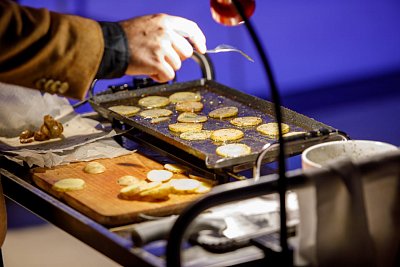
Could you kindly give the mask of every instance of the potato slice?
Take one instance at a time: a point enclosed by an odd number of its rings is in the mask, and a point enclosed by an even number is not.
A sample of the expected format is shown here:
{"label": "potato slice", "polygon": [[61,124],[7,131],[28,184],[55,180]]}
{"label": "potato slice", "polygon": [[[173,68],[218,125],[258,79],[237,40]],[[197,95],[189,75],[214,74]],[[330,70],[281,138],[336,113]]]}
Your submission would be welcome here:
{"label": "potato slice", "polygon": [[[272,138],[276,138],[278,135],[278,123],[274,122],[271,123],[263,124],[257,127],[257,131]],[[284,134],[288,133],[290,129],[289,125],[282,123],[282,133]]]}
{"label": "potato slice", "polygon": [[176,103],[176,107],[175,107],[177,111],[188,112],[198,112],[202,110],[203,108],[203,103],[195,101],[186,101],[184,102],[180,102]]}
{"label": "potato slice", "polygon": [[203,194],[209,192],[211,189],[211,185],[203,182],[201,182],[200,186],[194,190],[194,193],[201,194]]}
{"label": "potato slice", "polygon": [[207,121],[207,116],[201,115],[191,112],[183,112],[177,117],[177,121],[179,122],[186,123],[201,123]]}
{"label": "potato slice", "polygon": [[179,194],[191,193],[195,193],[195,190],[200,187],[201,183],[200,181],[193,179],[187,178],[184,178],[180,179],[172,179],[169,183],[172,187],[173,192]]}
{"label": "potato slice", "polygon": [[227,107],[219,108],[214,110],[209,113],[209,117],[214,118],[221,119],[236,116],[238,113],[238,109],[237,107],[229,106]]}
{"label": "potato slice", "polygon": [[121,196],[123,196],[125,198],[129,198],[137,196],[141,190],[141,188],[139,184],[133,184],[126,186],[121,189],[120,192]]}
{"label": "potato slice", "polygon": [[190,92],[186,92],[186,91],[184,92],[176,92],[169,96],[169,99],[171,103],[185,102],[190,101],[200,101],[201,99],[201,95],[198,93]]}
{"label": "potato slice", "polygon": [[87,163],[83,170],[84,170],[84,172],[91,174],[97,174],[105,172],[106,169],[105,166],[98,162],[90,162],[88,163]]}
{"label": "potato slice", "polygon": [[150,198],[156,200],[160,200],[168,198],[172,190],[172,186],[169,184],[163,184],[161,185],[156,187],[152,189],[146,190],[143,191],[139,193],[140,197],[146,198]]}
{"label": "potato slice", "polygon": [[139,113],[139,115],[145,118],[154,118],[163,117],[167,117],[171,115],[172,115],[172,111],[167,109],[151,109],[149,110],[145,110]]}
{"label": "potato slice", "polygon": [[244,134],[241,130],[230,128],[224,128],[226,129],[222,129],[216,130],[212,132],[210,137],[212,140],[221,142],[228,141],[236,140],[241,138],[245,135]]}
{"label": "potato slice", "polygon": [[126,175],[121,177],[117,180],[117,182],[120,186],[121,185],[125,186],[141,182],[142,180],[134,176],[130,175]]}
{"label": "potato slice", "polygon": [[198,123],[178,123],[180,122],[173,124],[169,124],[169,130],[179,133],[190,131],[198,131],[202,130],[203,125]]}
{"label": "potato slice", "polygon": [[198,131],[190,131],[184,132],[180,134],[180,138],[185,140],[194,141],[205,140],[209,138],[210,138],[212,131],[208,130],[202,130]]}
{"label": "potato slice", "polygon": [[184,166],[180,164],[173,164],[169,163],[164,165],[164,168],[169,171],[175,173],[185,173],[189,171],[191,169],[188,167]]}
{"label": "potato slice", "polygon": [[237,143],[235,144],[229,144],[217,147],[216,152],[219,155],[225,157],[237,157],[247,155],[251,153],[251,148],[248,146],[244,144],[241,144]]}
{"label": "potato slice", "polygon": [[171,179],[173,175],[174,174],[170,171],[166,170],[150,170],[147,174],[147,178],[149,181],[156,182],[165,182]]}
{"label": "potato slice", "polygon": [[157,108],[167,106],[170,102],[168,98],[167,97],[159,96],[146,96],[148,97],[141,98],[138,102],[139,105],[148,108]]}
{"label": "potato slice", "polygon": [[170,117],[160,117],[156,118],[152,118],[151,121],[152,124],[156,124],[162,122],[170,120]]}
{"label": "potato slice", "polygon": [[109,107],[109,110],[113,111],[121,115],[126,116],[131,116],[139,112],[140,110],[140,108],[135,106],[119,105],[115,106],[113,106]]}
{"label": "potato slice", "polygon": [[231,120],[230,123],[236,126],[241,127],[245,127],[254,126],[258,125],[262,123],[262,119],[259,117],[251,116],[247,116],[245,117],[238,117]]}
{"label": "potato slice", "polygon": [[77,178],[64,178],[66,179],[62,179],[53,184],[52,188],[57,191],[63,192],[70,191],[79,190],[83,189],[85,185],[85,181],[83,179]]}

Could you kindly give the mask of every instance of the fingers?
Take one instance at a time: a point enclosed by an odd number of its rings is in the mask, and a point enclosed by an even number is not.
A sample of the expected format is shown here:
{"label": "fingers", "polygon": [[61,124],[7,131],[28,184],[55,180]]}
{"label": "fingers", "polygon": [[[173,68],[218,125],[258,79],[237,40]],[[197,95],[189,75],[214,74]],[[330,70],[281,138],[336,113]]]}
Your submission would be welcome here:
{"label": "fingers", "polygon": [[193,46],[201,53],[205,53],[206,51],[206,39],[203,33],[196,23],[194,22],[181,17],[171,16],[168,18],[170,25],[178,34],[179,32],[181,36],[188,38]]}

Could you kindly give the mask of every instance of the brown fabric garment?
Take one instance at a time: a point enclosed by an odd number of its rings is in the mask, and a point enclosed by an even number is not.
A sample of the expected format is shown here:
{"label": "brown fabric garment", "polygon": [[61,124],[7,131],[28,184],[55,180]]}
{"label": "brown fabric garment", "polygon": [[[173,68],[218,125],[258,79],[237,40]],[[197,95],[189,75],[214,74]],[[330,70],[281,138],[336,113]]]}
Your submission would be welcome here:
{"label": "brown fabric garment", "polygon": [[6,208],[5,201],[2,188],[1,179],[0,177],[0,248],[1,248],[4,242],[7,230],[7,223]]}
{"label": "brown fabric garment", "polygon": [[35,9],[21,6],[7,0],[0,0],[0,81],[35,89],[40,89],[37,83],[40,79],[44,79],[68,83],[69,89],[63,95],[70,98],[83,99],[95,76],[103,55],[104,43],[102,32],[99,24],[95,21],[76,16],[59,14],[43,9]]}

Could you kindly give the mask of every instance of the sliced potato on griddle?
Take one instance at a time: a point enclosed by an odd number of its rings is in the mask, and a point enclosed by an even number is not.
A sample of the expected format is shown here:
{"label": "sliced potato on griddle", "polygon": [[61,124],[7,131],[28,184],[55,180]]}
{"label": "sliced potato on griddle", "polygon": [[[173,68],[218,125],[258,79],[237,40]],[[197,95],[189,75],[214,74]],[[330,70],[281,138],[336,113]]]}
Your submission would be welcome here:
{"label": "sliced potato on griddle", "polygon": [[153,118],[151,119],[162,117],[167,117],[171,115],[172,115],[172,111],[167,109],[151,109],[149,110],[145,110],[139,113],[139,115],[145,118]]}
{"label": "sliced potato on griddle", "polygon": [[223,157],[231,158],[232,157],[237,157],[247,155],[251,153],[251,148],[245,144],[236,143],[234,144],[229,144],[217,147],[216,152],[219,155]]}
{"label": "sliced potato on griddle", "polygon": [[230,141],[236,140],[242,138],[244,135],[243,131],[237,129],[229,128],[226,128],[222,129],[216,130],[212,132],[210,138],[215,141],[221,142]]}
{"label": "sliced potato on griddle", "polygon": [[185,140],[194,141],[206,140],[206,139],[210,138],[212,131],[208,130],[202,130],[198,131],[190,131],[184,132],[180,134],[180,138]]}
{"label": "sliced potato on griddle", "polygon": [[219,108],[214,110],[209,113],[209,117],[219,119],[221,119],[236,116],[238,113],[238,108],[233,106],[227,106],[229,107],[225,107]]}
{"label": "sliced potato on griddle", "polygon": [[[276,138],[278,135],[278,123],[274,122],[269,123],[263,124],[256,128],[258,132],[259,132],[272,138]],[[282,123],[282,133],[284,134],[288,133],[290,129],[289,125]]]}
{"label": "sliced potato on griddle", "polygon": [[84,188],[85,184],[85,182],[83,179],[77,178],[64,178],[66,179],[62,179],[53,184],[52,188],[57,191],[63,192],[70,191],[80,190]]}
{"label": "sliced potato on griddle", "polygon": [[202,130],[203,125],[199,123],[178,123],[180,122],[173,124],[169,124],[169,130],[170,130],[177,133],[181,133],[189,131],[198,131]]}
{"label": "sliced potato on griddle", "polygon": [[236,126],[241,127],[247,127],[254,126],[258,125],[262,123],[262,119],[260,117],[250,116],[246,116],[244,117],[238,117],[231,120],[230,123]]}
{"label": "sliced potato on griddle", "polygon": [[189,92],[184,91],[186,92],[176,92],[169,96],[169,100],[171,103],[175,103],[191,101],[199,101],[201,100],[201,96],[199,93]]}
{"label": "sliced potato on griddle", "polygon": [[144,107],[147,108],[157,108],[167,106],[170,102],[168,98],[167,97],[159,96],[146,96],[148,97],[141,98],[138,102],[139,105]]}
{"label": "sliced potato on griddle", "polygon": [[203,103],[196,101],[187,101],[183,102],[180,102],[176,103],[176,107],[175,107],[177,111],[188,112],[198,112],[202,110],[203,108]]}
{"label": "sliced potato on griddle", "polygon": [[139,112],[140,110],[140,108],[135,106],[119,105],[115,106],[113,106],[109,107],[109,110],[113,111],[121,115],[126,116],[131,116]]}
{"label": "sliced potato on griddle", "polygon": [[201,115],[191,112],[183,112],[177,117],[177,121],[179,122],[186,123],[201,123],[207,121],[207,116]]}

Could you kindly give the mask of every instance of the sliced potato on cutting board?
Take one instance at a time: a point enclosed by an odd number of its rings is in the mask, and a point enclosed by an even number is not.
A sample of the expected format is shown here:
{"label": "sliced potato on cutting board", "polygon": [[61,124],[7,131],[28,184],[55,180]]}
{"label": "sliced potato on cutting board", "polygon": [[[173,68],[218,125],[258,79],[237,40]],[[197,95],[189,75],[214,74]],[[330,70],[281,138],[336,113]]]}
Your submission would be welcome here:
{"label": "sliced potato on cutting board", "polygon": [[197,180],[188,178],[184,178],[180,179],[172,179],[169,183],[172,187],[172,191],[177,194],[195,193],[195,190],[201,186],[201,182]]}
{"label": "sliced potato on cutting board", "polygon": [[106,169],[105,166],[98,162],[93,161],[86,164],[83,170],[84,170],[84,172],[91,174],[97,174],[105,172]]}
{"label": "sliced potato on cutting board", "polygon": [[171,179],[173,175],[174,174],[170,171],[166,170],[150,170],[147,174],[147,179],[152,182],[165,182]]}
{"label": "sliced potato on cutting board", "polygon": [[142,182],[142,180],[134,176],[130,175],[125,175],[118,178],[117,183],[120,185],[127,186],[133,184]]}
{"label": "sliced potato on cutting board", "polygon": [[180,164],[175,164],[169,163],[164,165],[164,168],[169,171],[174,173],[178,173],[180,174],[188,172],[190,169],[190,168]]}
{"label": "sliced potato on cutting board", "polygon": [[66,179],[62,179],[53,184],[52,188],[57,191],[63,192],[70,191],[80,190],[84,188],[85,184],[85,182],[83,179],[77,178],[64,178]]}

